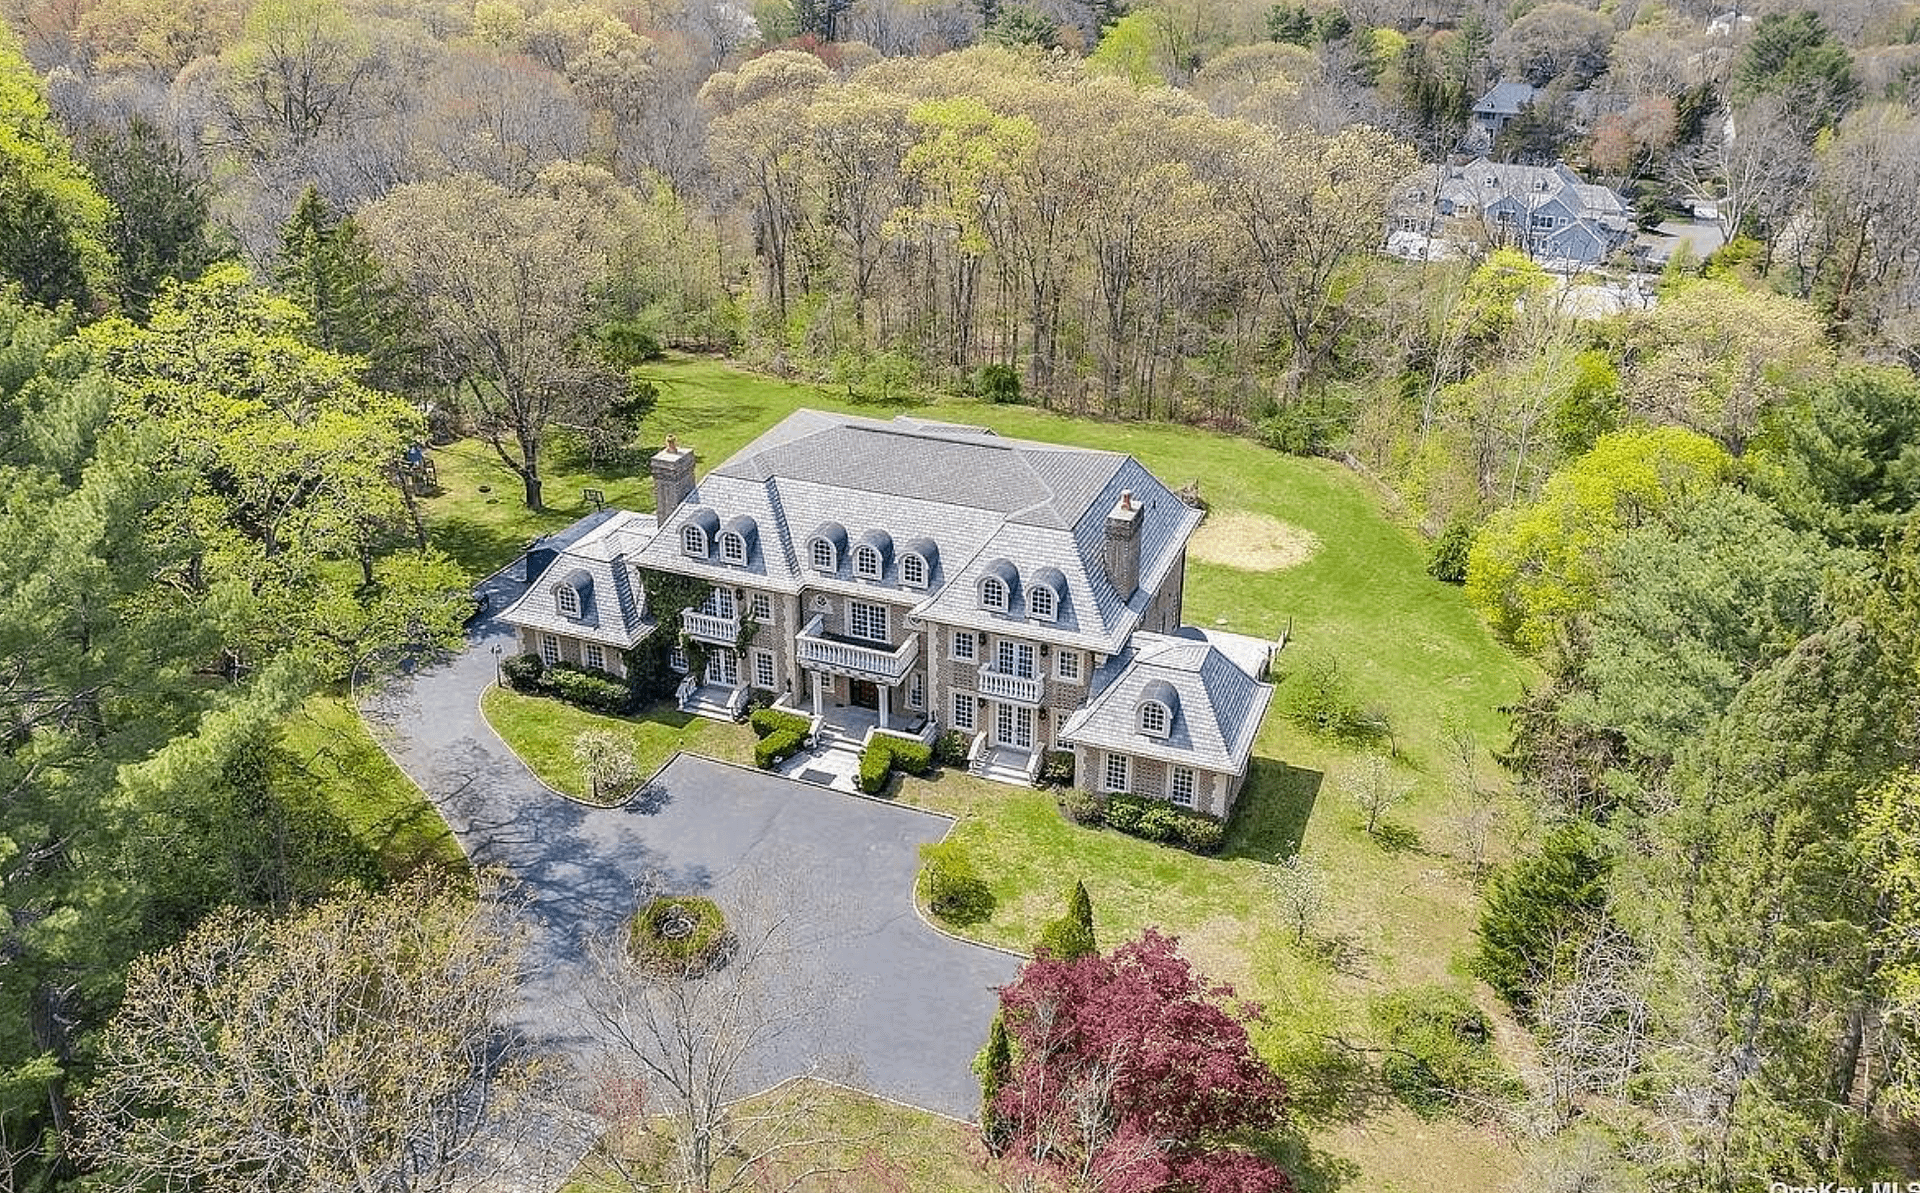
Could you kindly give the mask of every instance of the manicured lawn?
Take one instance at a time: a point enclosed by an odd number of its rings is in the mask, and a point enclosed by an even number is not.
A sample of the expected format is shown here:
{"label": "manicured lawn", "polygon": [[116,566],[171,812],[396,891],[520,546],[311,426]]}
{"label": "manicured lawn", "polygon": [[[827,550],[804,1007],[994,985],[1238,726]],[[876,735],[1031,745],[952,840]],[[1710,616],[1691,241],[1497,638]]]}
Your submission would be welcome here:
{"label": "manicured lawn", "polygon": [[746,726],[690,717],[663,703],[630,718],[598,715],[548,697],[534,696],[495,687],[484,692],[480,706],[490,725],[545,783],[568,795],[585,800],[589,785],[573,754],[573,742],[588,729],[611,729],[629,739],[642,775],[652,775],[678,751],[684,750],[727,761],[751,763],[754,738]]}
{"label": "manicured lawn", "polygon": [[[1461,858],[1463,802],[1450,766],[1449,732],[1464,729],[1476,738],[1479,782],[1501,785],[1491,751],[1507,744],[1502,706],[1518,697],[1531,672],[1494,642],[1457,590],[1427,577],[1421,538],[1383,513],[1380,493],[1334,462],[1282,456],[1248,441],[1179,426],[1078,421],[1031,409],[943,399],[919,412],[989,425],[1009,435],[1131,452],[1173,486],[1198,478],[1203,496],[1239,535],[1272,533],[1272,549],[1189,559],[1185,611],[1188,622],[1290,640],[1277,665],[1283,672],[1311,652],[1337,657],[1360,704],[1385,714],[1409,798],[1390,814],[1392,848],[1367,837],[1340,780],[1362,762],[1364,748],[1311,735],[1284,716],[1284,691],[1259,735],[1253,773],[1220,857],[1205,858],[1068,823],[1045,794],[985,784],[959,774],[903,782],[896,798],[957,816],[954,839],[970,852],[998,900],[991,918],[965,931],[987,942],[1027,949],[1076,876],[1088,884],[1102,943],[1110,945],[1151,925],[1176,934],[1198,966],[1267,1004],[1259,1045],[1290,1077],[1307,1135],[1271,1141],[1310,1189],[1496,1188],[1510,1183],[1515,1153],[1488,1130],[1457,1122],[1423,1123],[1394,1108],[1331,1037],[1366,1044],[1368,1001],[1387,989],[1437,981],[1467,987],[1499,1019],[1492,997],[1463,975],[1478,897]],[[676,360],[653,367],[664,394],[646,429],[652,442],[671,430],[698,451],[703,471],[797,406],[847,408],[819,390],[740,373],[710,360]],[[468,533],[478,571],[507,562],[525,535],[585,512],[575,507],[536,517],[506,507],[518,494],[506,470],[478,458],[464,485],[433,506],[437,539],[443,516],[497,528],[496,542]],[[1305,947],[1296,947],[1273,907],[1272,863],[1298,851],[1328,874],[1331,900],[1324,922]],[[562,709],[564,724],[507,726],[502,733],[555,785],[566,788],[571,736],[588,715]],[[603,483],[610,501],[650,509],[650,483],[642,465]],[[749,739],[692,744],[688,727],[669,725],[656,732],[696,751],[744,758]],[[474,507],[477,484],[493,483],[501,503]],[[443,482],[455,474],[445,461],[469,445],[439,452]],[[1230,566],[1263,555],[1267,570]],[[889,417],[893,408],[858,407],[862,413]]]}
{"label": "manicured lawn", "polygon": [[468,862],[454,837],[432,805],[376,744],[358,713],[340,695],[314,695],[282,725],[282,743],[294,758],[295,773],[288,778],[318,795],[328,810],[344,824],[356,842],[378,858],[387,871],[398,876],[426,864],[466,870]]}

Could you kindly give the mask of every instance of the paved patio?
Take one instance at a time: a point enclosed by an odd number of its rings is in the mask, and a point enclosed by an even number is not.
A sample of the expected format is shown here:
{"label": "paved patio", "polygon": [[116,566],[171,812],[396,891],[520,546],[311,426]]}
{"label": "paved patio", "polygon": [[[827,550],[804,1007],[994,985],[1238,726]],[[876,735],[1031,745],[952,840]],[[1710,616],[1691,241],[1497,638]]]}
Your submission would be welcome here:
{"label": "paved patio", "polygon": [[585,942],[610,935],[634,908],[636,880],[657,874],[672,891],[708,893],[724,905],[764,877],[804,902],[803,917],[833,981],[816,1008],[808,1040],[790,1040],[754,1074],[754,1085],[769,1084],[816,1061],[851,1062],[853,1081],[872,1092],[949,1115],[971,1117],[979,1095],[969,1067],[996,1004],[995,987],[1013,978],[1017,958],[939,934],[919,919],[910,901],[919,845],[940,839],[949,828],[945,818],[684,754],[661,771],[654,789],[622,808],[595,809],[553,794],[534,777],[492,732],[478,711],[478,697],[494,676],[493,646],[513,650],[510,632],[482,619],[463,652],[382,691],[364,710],[397,761],[432,798],[477,864],[503,866],[530,888],[538,927],[524,1021],[535,1036],[576,1053],[590,1050],[579,1026]]}

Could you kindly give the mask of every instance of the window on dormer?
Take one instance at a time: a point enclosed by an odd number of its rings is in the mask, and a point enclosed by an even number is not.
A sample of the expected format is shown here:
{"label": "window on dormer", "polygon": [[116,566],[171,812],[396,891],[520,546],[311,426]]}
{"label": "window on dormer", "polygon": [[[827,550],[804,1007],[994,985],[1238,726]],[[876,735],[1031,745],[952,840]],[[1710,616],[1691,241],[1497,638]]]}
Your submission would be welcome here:
{"label": "window on dormer", "polygon": [[1029,586],[1027,594],[1028,610],[1033,617],[1051,621],[1056,617],[1056,593],[1050,588],[1038,584]]}
{"label": "window on dormer", "polygon": [[580,592],[569,584],[563,584],[555,587],[556,608],[561,615],[571,618],[578,618],[581,614]]}
{"label": "window on dormer", "polygon": [[910,587],[925,588],[928,582],[926,561],[919,554],[906,554],[901,558],[900,571],[902,583]]}
{"label": "window on dormer", "polygon": [[708,550],[705,532],[699,527],[694,525],[688,525],[682,531],[683,550],[686,554],[702,557],[706,557]]}
{"label": "window on dormer", "polygon": [[1157,701],[1147,701],[1140,706],[1140,726],[1143,733],[1153,736],[1165,736],[1168,731],[1170,716],[1166,706]]}
{"label": "window on dormer", "polygon": [[742,564],[746,561],[747,553],[744,539],[740,534],[731,532],[723,535],[721,539],[721,556],[727,563]]}
{"label": "window on dormer", "polygon": [[867,579],[879,579],[882,574],[882,565],[880,553],[876,548],[864,544],[855,548],[854,555],[854,569],[859,577]]}
{"label": "window on dormer", "polygon": [[1009,597],[1007,586],[1004,581],[996,577],[988,577],[983,583],[981,589],[981,600],[984,607],[990,610],[1003,611],[1007,610]]}
{"label": "window on dormer", "polygon": [[824,538],[815,538],[811,544],[810,553],[812,566],[818,571],[829,572],[837,571],[837,561],[835,548],[831,542]]}

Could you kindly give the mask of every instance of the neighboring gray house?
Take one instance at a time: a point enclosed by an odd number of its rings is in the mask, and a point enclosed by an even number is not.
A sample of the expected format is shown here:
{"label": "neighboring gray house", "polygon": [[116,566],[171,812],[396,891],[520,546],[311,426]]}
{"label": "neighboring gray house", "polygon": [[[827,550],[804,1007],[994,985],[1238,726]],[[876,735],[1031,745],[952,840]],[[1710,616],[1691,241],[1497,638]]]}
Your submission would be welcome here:
{"label": "neighboring gray house", "polygon": [[[652,460],[658,522],[631,513],[597,527],[554,557],[525,596],[501,616],[519,629],[522,649],[567,662],[589,661],[589,646],[637,641],[659,628],[645,607],[639,568],[695,577],[712,585],[708,599],[670,631],[701,644],[708,661],[680,687],[682,708],[707,716],[735,717],[754,691],[813,719],[817,738],[828,746],[886,731],[923,739],[952,728],[973,738],[973,772],[1002,781],[1031,782],[1047,749],[1094,749],[1101,717],[1087,723],[1086,746],[1063,733],[1071,717],[1135,682],[1142,643],[1181,631],[1186,542],[1202,517],[1135,460],[1121,453],[1006,439],[986,429],[904,417],[884,421],[801,410],[695,481],[693,453],[673,441]],[[1173,735],[1139,742],[1132,789],[1221,814],[1230,808],[1271,689],[1264,685],[1265,643],[1241,644],[1200,667],[1198,682],[1169,675],[1180,694]],[[1194,734],[1225,745],[1197,756],[1188,742]],[[1076,781],[1100,791],[1104,775],[1081,768]],[[1243,668],[1236,683],[1221,668]]]}
{"label": "neighboring gray house", "polygon": [[1529,166],[1496,163],[1481,156],[1465,163],[1424,168],[1408,180],[1394,206],[1394,232],[1436,239],[1516,248],[1541,261],[1575,267],[1592,266],[1632,241],[1635,230],[1630,209],[1616,191],[1585,183],[1565,165]]}
{"label": "neighboring gray house", "polygon": [[1523,81],[1506,80],[1496,84],[1476,102],[1470,117],[1470,138],[1485,148],[1490,148],[1494,140],[1505,127],[1533,104],[1539,93],[1537,89]]}

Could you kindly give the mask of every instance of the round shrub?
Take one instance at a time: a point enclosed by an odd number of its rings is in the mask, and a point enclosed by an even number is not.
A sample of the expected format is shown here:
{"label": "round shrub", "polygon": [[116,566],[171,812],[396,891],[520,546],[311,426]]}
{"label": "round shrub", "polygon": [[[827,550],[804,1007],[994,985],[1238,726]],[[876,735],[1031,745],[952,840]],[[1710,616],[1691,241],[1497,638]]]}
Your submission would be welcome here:
{"label": "round shrub", "polygon": [[1106,797],[1103,817],[1107,826],[1121,832],[1131,835],[1143,835],[1140,831],[1141,820],[1149,801],[1143,797],[1127,793],[1117,793]]}
{"label": "round shrub", "polygon": [[1066,790],[1061,796],[1060,805],[1067,816],[1078,825],[1091,826],[1101,823],[1103,819],[1103,810],[1100,800],[1094,794],[1075,788]]}
{"label": "round shrub", "polygon": [[1171,805],[1157,801],[1150,801],[1140,814],[1134,833],[1144,839],[1155,842],[1162,842],[1178,839],[1182,830],[1181,813]]}
{"label": "round shrub", "polygon": [[667,974],[697,976],[722,966],[731,952],[735,941],[716,902],[691,895],[653,898],[634,915],[630,928],[630,950],[637,963]]}
{"label": "round shrub", "polygon": [[515,691],[530,692],[539,690],[545,669],[545,663],[538,654],[528,653],[514,656],[503,661],[500,668],[506,686]]}
{"label": "round shrub", "polygon": [[1432,577],[1447,583],[1463,584],[1466,576],[1467,562],[1473,540],[1473,528],[1466,522],[1457,518],[1448,524],[1430,548],[1427,570]]}
{"label": "round shrub", "polygon": [[1044,783],[1057,786],[1071,786],[1075,776],[1075,763],[1073,751],[1068,750],[1055,750],[1046,752],[1043,761],[1040,776]]}
{"label": "round shrub", "polygon": [[981,879],[967,855],[955,843],[944,842],[921,847],[929,906],[937,917],[949,923],[964,926],[987,919],[994,909],[995,899],[985,882]]}
{"label": "round shrub", "polygon": [[965,734],[959,731],[950,729],[943,732],[936,738],[933,749],[934,759],[943,767],[965,767],[968,763],[968,757],[971,746],[971,739]]}
{"label": "round shrub", "polygon": [[1210,853],[1218,849],[1224,841],[1225,829],[1221,822],[1210,817],[1196,814],[1187,814],[1181,818],[1180,837],[1184,845],[1195,852]]}

